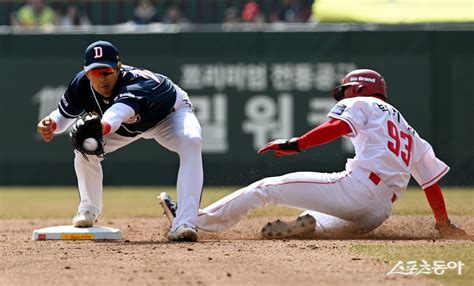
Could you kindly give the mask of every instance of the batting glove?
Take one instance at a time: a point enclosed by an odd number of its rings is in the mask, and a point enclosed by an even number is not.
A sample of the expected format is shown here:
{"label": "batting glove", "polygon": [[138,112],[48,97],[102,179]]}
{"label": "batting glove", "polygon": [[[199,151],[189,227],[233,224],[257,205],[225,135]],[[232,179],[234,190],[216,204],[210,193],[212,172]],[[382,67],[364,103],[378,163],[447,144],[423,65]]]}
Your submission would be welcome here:
{"label": "batting glove", "polygon": [[298,145],[298,138],[293,138],[289,140],[281,139],[275,140],[266,144],[256,153],[261,154],[262,154],[270,150],[273,150],[276,156],[279,157],[285,155],[292,155],[297,153],[301,151]]}
{"label": "batting glove", "polygon": [[462,229],[458,227],[449,220],[447,222],[441,223],[436,223],[435,228],[439,233],[441,237],[441,238],[454,239],[458,239],[469,238],[469,237],[466,232]]}

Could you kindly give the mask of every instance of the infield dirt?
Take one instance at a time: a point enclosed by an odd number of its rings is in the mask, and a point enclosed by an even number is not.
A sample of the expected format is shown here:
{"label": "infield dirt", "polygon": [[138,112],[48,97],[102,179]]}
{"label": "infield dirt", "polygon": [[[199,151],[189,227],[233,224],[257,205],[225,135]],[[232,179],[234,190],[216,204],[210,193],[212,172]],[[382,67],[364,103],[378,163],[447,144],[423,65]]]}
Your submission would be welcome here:
{"label": "infield dirt", "polygon": [[[315,239],[261,240],[259,233],[261,227],[271,218],[255,218],[245,219],[234,228],[221,234],[200,233],[200,243],[170,243],[166,241],[167,222],[165,218],[147,219],[101,219],[98,225],[120,228],[125,239],[119,242],[67,241],[31,241],[32,230],[48,226],[69,224],[69,220],[1,220],[1,249],[0,285],[294,285],[439,285],[437,281],[421,276],[385,275],[395,264],[356,253],[350,249],[356,244],[379,244],[442,245],[458,242],[437,239],[430,218],[423,216],[393,216],[374,232],[354,240],[319,240]],[[474,218],[467,216],[459,216],[454,219],[470,233],[474,233]]]}

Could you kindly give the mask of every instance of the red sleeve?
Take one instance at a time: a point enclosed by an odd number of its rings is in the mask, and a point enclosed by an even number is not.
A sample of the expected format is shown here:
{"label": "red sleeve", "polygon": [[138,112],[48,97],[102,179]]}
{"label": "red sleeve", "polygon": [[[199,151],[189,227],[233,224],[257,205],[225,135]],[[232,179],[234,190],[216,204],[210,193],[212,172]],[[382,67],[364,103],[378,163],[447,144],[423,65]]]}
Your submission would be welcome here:
{"label": "red sleeve", "polygon": [[436,183],[426,188],[424,191],[431,208],[434,214],[437,223],[444,223],[448,222],[448,216],[447,211],[445,206],[445,202],[443,196],[440,186]]}
{"label": "red sleeve", "polygon": [[345,122],[341,120],[337,119],[331,119],[331,120],[322,124],[303,135],[298,139],[298,147],[302,150],[312,147],[328,143],[352,132],[350,126]]}

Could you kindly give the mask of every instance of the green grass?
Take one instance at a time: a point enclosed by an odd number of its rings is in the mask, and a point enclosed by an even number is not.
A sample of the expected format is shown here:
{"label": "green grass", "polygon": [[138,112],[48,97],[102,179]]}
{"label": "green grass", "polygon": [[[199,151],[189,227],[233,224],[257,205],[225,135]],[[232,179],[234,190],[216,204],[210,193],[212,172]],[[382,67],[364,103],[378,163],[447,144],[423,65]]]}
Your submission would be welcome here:
{"label": "green grass", "polygon": [[[78,203],[78,193],[76,187],[0,187],[0,219],[29,218],[68,218],[75,213]],[[155,187],[105,187],[104,192],[103,218],[138,217],[154,217],[161,214],[161,210],[158,206],[156,196],[163,191],[167,191],[176,199],[176,193],[173,188]],[[393,213],[400,215],[430,215],[431,211],[424,194],[421,190],[415,189],[407,191],[402,198],[395,203]],[[449,213],[455,215],[474,215],[473,201],[474,195],[474,189],[446,188],[444,194]],[[201,207],[205,207],[237,189],[237,187],[206,187],[202,199]],[[299,214],[300,210],[282,207],[268,207],[251,212],[249,216],[291,216]]]}
{"label": "green grass", "polygon": [[[432,214],[431,210],[423,190],[418,188],[412,188],[405,192],[402,196],[394,205],[392,214],[405,215],[425,215]],[[449,214],[456,215],[474,215],[474,188],[443,188],[443,193]]]}
{"label": "green grass", "polygon": [[[458,276],[457,269],[447,269],[444,274],[440,275],[432,274],[420,274],[417,276],[426,276],[437,280],[445,285],[456,286],[467,285],[471,285],[474,280],[474,272],[472,268],[474,264],[474,243],[458,242],[460,243],[450,242],[452,243],[434,244],[434,243],[410,245],[354,245],[352,248],[353,251],[374,257],[377,257],[389,262],[389,266],[387,273],[396,266],[398,261],[402,261],[404,267],[408,266],[407,261],[417,261],[418,270],[421,270],[421,260],[425,260],[429,265],[433,266],[433,261],[456,262],[461,261],[464,265],[462,268],[462,274]],[[400,274],[390,274],[393,275],[402,275]],[[397,271],[401,271],[398,267]]]}
{"label": "green grass", "polygon": [[[0,187],[0,219],[27,219],[36,218],[40,219],[53,218],[69,218],[75,213],[79,200],[77,188],[73,187]],[[155,217],[161,214],[162,211],[158,204],[156,197],[163,191],[170,193],[173,198],[177,198],[174,188],[158,187],[104,187],[103,205],[104,203],[102,218],[150,217]],[[223,188],[206,188],[203,194],[201,206],[204,207],[212,203],[236,190],[238,187],[227,187]],[[249,215],[254,216],[264,216],[277,215],[288,216],[297,214],[301,211],[295,209],[280,207],[268,207],[266,208],[254,211]]]}

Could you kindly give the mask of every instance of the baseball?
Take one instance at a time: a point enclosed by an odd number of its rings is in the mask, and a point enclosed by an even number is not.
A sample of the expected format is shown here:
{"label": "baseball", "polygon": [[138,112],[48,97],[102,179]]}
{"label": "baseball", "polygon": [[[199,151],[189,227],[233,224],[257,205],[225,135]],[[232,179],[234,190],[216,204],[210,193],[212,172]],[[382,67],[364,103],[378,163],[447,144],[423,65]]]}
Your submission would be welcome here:
{"label": "baseball", "polygon": [[83,143],[83,148],[88,151],[95,151],[98,147],[98,141],[94,138],[86,138]]}

